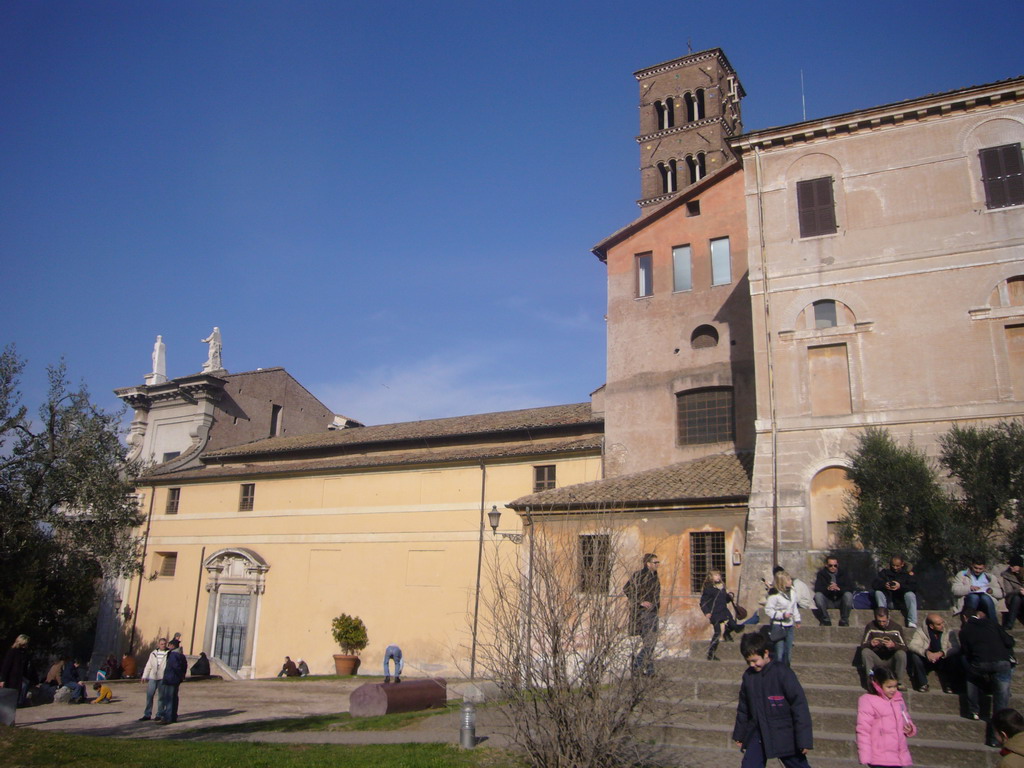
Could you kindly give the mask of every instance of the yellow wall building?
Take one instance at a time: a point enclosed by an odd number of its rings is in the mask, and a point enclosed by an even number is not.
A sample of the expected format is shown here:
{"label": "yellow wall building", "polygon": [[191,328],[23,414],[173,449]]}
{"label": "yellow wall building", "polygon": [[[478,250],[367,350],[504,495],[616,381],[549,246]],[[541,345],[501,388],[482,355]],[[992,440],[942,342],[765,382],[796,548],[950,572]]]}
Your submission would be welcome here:
{"label": "yellow wall building", "polygon": [[[138,489],[147,515],[144,575],[128,586],[123,599],[133,610],[136,652],[146,650],[158,637],[180,632],[186,652],[206,651],[243,678],[275,675],[287,655],[305,660],[314,674],[333,673],[332,654],[340,652],[329,632],[331,619],[343,612],[363,618],[370,638],[361,672],[377,673],[387,644],[402,645],[409,675],[466,673],[469,668],[478,557],[492,558],[503,539],[484,529],[483,513],[527,492],[600,479],[601,421],[587,403],[490,414],[318,432],[292,437],[277,437],[205,453],[196,464],[153,468]],[[520,522],[508,513],[502,530],[515,531]]]}

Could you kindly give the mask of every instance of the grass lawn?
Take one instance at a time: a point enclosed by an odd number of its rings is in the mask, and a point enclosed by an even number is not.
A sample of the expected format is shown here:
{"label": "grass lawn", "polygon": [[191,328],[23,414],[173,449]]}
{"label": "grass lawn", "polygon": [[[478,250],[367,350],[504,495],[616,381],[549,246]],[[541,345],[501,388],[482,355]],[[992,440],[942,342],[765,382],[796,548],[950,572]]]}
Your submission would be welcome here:
{"label": "grass lawn", "polygon": [[333,731],[385,731],[398,730],[417,720],[459,710],[461,702],[451,702],[446,707],[402,713],[397,713],[373,717],[353,718],[348,712],[293,718],[282,718],[223,725],[196,729],[191,732],[204,735],[267,732]]}
{"label": "grass lawn", "polygon": [[84,768],[360,768],[509,768],[514,764],[500,753],[482,748],[463,750],[448,745],[418,744],[353,746],[343,745],[303,745],[202,742],[104,738],[39,731],[27,728],[0,727],[0,768],[13,768],[73,766]]}

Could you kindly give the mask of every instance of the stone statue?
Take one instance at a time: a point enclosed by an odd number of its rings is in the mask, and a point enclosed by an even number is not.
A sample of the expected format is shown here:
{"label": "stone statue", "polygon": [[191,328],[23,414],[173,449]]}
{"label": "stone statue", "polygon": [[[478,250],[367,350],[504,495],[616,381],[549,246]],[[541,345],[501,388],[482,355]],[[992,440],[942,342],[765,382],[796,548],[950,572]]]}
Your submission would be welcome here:
{"label": "stone statue", "polygon": [[222,347],[221,334],[219,328],[215,326],[210,336],[201,340],[202,343],[208,343],[209,347],[208,360],[203,364],[202,373],[208,373],[223,369],[222,360]]}
{"label": "stone statue", "polygon": [[162,335],[157,335],[152,354],[152,372],[145,377],[146,385],[161,384],[167,382],[166,369],[166,346],[162,341]]}

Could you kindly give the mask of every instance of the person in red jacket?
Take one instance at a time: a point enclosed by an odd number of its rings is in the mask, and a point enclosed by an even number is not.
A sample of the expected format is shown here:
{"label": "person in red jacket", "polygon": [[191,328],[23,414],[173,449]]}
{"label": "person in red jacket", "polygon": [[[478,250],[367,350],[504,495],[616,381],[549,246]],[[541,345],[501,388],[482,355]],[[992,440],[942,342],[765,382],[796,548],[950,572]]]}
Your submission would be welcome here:
{"label": "person in red jacket", "polygon": [[859,758],[860,762],[873,768],[895,768],[913,765],[907,742],[908,737],[915,735],[918,730],[911,719],[902,695],[898,689],[895,674],[884,667],[875,667],[869,677],[870,684],[875,692],[862,694],[858,702],[858,713],[856,729]]}

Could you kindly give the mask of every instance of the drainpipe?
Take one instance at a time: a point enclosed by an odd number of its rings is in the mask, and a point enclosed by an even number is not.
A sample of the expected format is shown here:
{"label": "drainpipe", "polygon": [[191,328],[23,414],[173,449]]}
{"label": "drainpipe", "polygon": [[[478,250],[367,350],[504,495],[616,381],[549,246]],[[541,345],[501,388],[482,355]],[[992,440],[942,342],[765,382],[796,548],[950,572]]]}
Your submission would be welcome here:
{"label": "drainpipe", "polygon": [[762,305],[766,351],[766,359],[772,465],[771,470],[772,552],[772,566],[779,562],[779,547],[778,474],[778,437],[773,360],[772,336],[770,323],[771,317],[769,301],[769,275],[766,261],[761,159],[759,148],[754,148],[755,159],[758,211],[758,228],[760,264],[762,275]]}
{"label": "drainpipe", "polygon": [[482,460],[480,464],[481,476],[481,493],[479,527],[478,559],[476,573],[471,652],[470,673],[470,679],[475,681],[475,668],[477,644],[477,635],[481,580],[483,545],[484,547],[485,517],[486,480],[486,469],[485,464]]}
{"label": "drainpipe", "polygon": [[[129,639],[128,650],[129,655],[133,654],[134,648],[136,626],[142,586],[144,578],[144,570],[140,569],[138,576],[138,585],[134,609],[132,619],[132,625]],[[147,551],[153,511],[155,495],[155,485],[151,485],[150,490],[150,498],[146,529],[143,542],[142,562],[144,565]]]}
{"label": "drainpipe", "polygon": [[193,620],[189,648],[189,655],[193,655],[194,651],[194,641],[196,629],[198,610],[198,603],[201,592],[203,568],[205,560],[205,553],[206,547],[202,546],[200,561],[197,576],[197,583],[195,595],[195,600]]}

